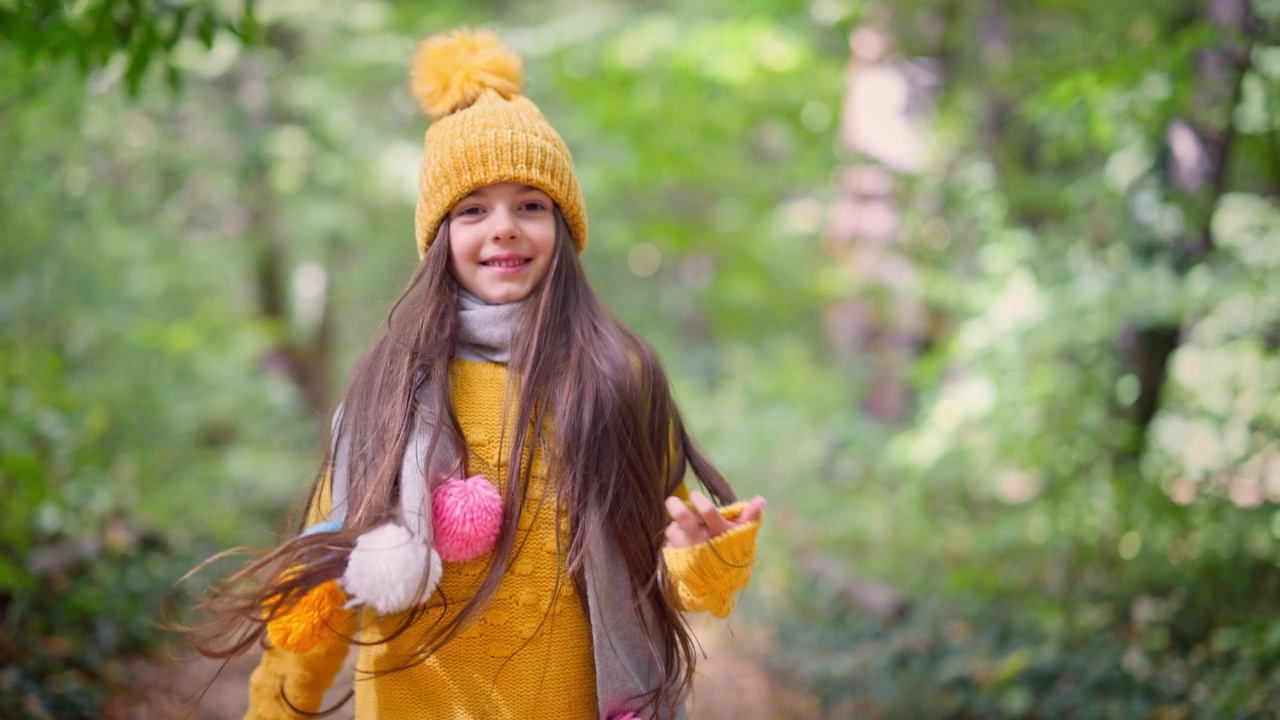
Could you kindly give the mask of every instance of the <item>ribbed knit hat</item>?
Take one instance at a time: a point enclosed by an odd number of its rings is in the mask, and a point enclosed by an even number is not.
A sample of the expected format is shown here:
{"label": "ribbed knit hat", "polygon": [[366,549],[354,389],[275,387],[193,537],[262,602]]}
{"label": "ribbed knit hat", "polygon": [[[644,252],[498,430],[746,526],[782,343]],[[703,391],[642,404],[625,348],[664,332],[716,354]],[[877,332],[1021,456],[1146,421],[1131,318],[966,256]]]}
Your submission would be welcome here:
{"label": "ribbed knit hat", "polygon": [[476,190],[502,181],[528,184],[546,192],[560,208],[579,253],[585,247],[587,235],[586,211],[568,147],[534,104],[523,96],[522,59],[490,33],[460,29],[423,40],[414,56],[411,73],[413,96],[433,122],[426,133],[415,218],[415,233],[420,256],[424,255],[448,211],[460,200]]}

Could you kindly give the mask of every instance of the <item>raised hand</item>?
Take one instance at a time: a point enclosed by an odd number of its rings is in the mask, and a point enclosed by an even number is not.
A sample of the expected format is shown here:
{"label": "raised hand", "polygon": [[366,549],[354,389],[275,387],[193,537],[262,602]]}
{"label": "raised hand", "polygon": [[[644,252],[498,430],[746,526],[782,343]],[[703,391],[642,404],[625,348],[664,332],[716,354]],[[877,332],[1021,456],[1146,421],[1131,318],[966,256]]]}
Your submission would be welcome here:
{"label": "raised hand", "polygon": [[724,518],[713,502],[700,491],[692,491],[689,500],[697,511],[692,513],[683,501],[676,497],[668,497],[664,504],[673,521],[665,529],[666,547],[678,549],[687,548],[707,541],[733,528],[753,521],[759,518],[766,504],[765,498],[758,496],[752,498],[738,516],[731,520]]}

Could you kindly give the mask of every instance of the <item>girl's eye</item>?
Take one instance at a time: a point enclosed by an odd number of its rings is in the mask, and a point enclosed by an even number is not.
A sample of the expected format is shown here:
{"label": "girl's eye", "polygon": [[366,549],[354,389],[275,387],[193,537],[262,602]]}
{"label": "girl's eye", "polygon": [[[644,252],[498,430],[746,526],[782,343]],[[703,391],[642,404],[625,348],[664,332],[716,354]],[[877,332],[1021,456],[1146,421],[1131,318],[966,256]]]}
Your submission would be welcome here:
{"label": "girl's eye", "polygon": [[533,200],[531,201],[527,201],[522,205],[522,209],[529,211],[541,211],[547,209],[547,205],[541,201]]}
{"label": "girl's eye", "polygon": [[456,211],[455,213],[455,217],[469,215],[479,215],[483,210],[477,206],[468,206]]}

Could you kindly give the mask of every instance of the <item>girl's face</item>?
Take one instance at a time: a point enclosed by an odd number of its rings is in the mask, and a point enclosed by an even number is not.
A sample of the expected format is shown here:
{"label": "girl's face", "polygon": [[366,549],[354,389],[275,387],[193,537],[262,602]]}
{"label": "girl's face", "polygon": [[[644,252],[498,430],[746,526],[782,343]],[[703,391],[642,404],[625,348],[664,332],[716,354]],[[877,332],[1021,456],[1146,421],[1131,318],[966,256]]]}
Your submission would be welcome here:
{"label": "girl's face", "polygon": [[554,252],[556,231],[553,200],[544,192],[527,185],[505,182],[478,189],[458,202],[448,213],[451,270],[457,281],[469,292],[491,305],[521,301],[529,295],[547,273]]}

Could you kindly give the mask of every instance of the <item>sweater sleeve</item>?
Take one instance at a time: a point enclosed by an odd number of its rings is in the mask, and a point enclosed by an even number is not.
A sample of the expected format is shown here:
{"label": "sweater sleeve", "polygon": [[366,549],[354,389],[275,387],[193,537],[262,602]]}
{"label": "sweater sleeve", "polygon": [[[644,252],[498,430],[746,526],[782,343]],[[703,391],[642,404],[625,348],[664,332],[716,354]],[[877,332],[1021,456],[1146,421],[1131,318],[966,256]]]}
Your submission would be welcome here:
{"label": "sweater sleeve", "polygon": [[[308,714],[320,710],[324,695],[343,666],[350,646],[348,639],[353,637],[358,628],[357,611],[345,610],[339,613],[331,630],[322,641],[313,648],[304,652],[292,652],[264,642],[263,657],[249,680],[249,705],[245,720],[279,720],[312,717]],[[329,485],[327,481],[318,488],[308,513],[308,525],[327,519],[331,502]]]}
{"label": "sweater sleeve", "polygon": [[[761,520],[757,520],[735,527],[708,541],[688,548],[664,548],[663,554],[672,591],[681,609],[688,611],[709,611],[717,617],[726,618],[734,607],[736,593],[747,586],[754,565],[756,542]],[[747,505],[744,501],[720,509],[722,516],[731,520],[737,517]],[[677,492],[677,496],[683,499],[688,495]]]}
{"label": "sweater sleeve", "polygon": [[342,667],[350,645],[345,638],[351,636],[356,626],[354,613],[345,613],[344,623],[349,627],[335,629],[332,641],[323,643],[304,653],[296,653],[270,646],[265,648],[261,662],[252,674],[249,684],[249,707],[244,720],[281,720],[307,717],[321,709],[324,694]]}

